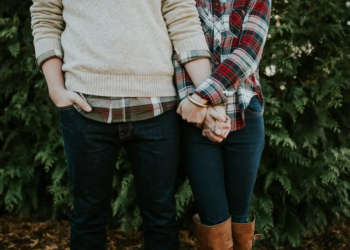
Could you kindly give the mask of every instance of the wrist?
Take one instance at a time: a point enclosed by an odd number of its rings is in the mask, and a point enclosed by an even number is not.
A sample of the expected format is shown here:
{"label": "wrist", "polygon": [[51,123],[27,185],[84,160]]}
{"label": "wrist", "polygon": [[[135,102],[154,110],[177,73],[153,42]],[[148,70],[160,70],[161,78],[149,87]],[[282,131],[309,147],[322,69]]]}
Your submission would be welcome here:
{"label": "wrist", "polygon": [[63,91],[67,91],[66,90],[64,86],[55,86],[53,87],[49,87],[48,89],[50,96],[52,95],[56,95],[63,92]]}
{"label": "wrist", "polygon": [[188,95],[187,98],[189,101],[189,102],[198,107],[205,108],[207,109],[209,106],[205,104],[203,104],[193,99],[195,98],[192,98],[192,95]]}
{"label": "wrist", "polygon": [[209,102],[208,101],[201,97],[195,93],[191,95],[191,98],[197,102],[198,102],[205,105]]}

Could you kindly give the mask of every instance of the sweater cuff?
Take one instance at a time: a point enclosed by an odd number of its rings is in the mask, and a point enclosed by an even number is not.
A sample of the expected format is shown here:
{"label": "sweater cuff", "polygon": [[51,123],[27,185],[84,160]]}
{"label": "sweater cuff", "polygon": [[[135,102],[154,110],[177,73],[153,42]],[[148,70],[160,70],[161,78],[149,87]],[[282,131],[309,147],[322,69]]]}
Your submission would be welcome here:
{"label": "sweater cuff", "polygon": [[210,59],[211,57],[209,51],[205,50],[191,50],[193,51],[189,51],[181,53],[177,55],[177,60],[179,63],[180,64],[185,64],[189,62],[197,59],[206,58]]}
{"label": "sweater cuff", "polygon": [[57,50],[52,50],[44,53],[37,58],[36,61],[36,65],[39,71],[43,73],[42,71],[42,67],[43,63],[52,58],[58,58],[63,59],[63,56],[61,50],[55,49]]}
{"label": "sweater cuff", "polygon": [[196,89],[195,93],[204,99],[208,101],[209,104],[216,105],[225,105],[227,101],[227,97],[224,92],[223,89],[220,84],[217,83],[210,78],[209,78],[204,82]]}
{"label": "sweater cuff", "polygon": [[200,35],[193,36],[189,38],[182,40],[174,42],[173,41],[174,47],[174,48],[178,57],[180,56],[181,57],[185,54],[191,53],[193,51],[207,51],[208,55],[203,57],[211,56],[210,55],[210,53],[205,38],[203,34],[198,34]]}
{"label": "sweater cuff", "polygon": [[60,50],[62,55],[63,53],[63,52],[61,44],[60,39],[56,38],[44,38],[34,42],[36,58],[49,51]]}
{"label": "sweater cuff", "polygon": [[34,42],[36,58],[36,64],[39,71],[42,72],[42,64],[46,61],[52,58],[57,57],[62,59],[63,57],[63,51],[60,40],[55,38],[45,38]]}

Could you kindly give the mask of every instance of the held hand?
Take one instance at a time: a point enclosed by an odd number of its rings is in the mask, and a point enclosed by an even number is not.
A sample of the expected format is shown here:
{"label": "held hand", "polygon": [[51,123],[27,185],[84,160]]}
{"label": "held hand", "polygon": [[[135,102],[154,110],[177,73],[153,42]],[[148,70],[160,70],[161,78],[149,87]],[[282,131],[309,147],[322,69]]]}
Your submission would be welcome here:
{"label": "held hand", "polygon": [[216,111],[221,114],[221,116],[225,117],[225,121],[223,122],[216,120],[215,126],[215,130],[212,132],[215,132],[216,135],[220,135],[220,131],[222,137],[226,138],[229,133],[231,129],[231,120],[226,114],[226,110],[225,106],[221,105],[218,105],[213,107],[215,110]]}
{"label": "held hand", "polygon": [[72,105],[76,104],[77,105],[82,109],[87,112],[90,112],[92,109],[90,105],[85,101],[76,93],[72,91],[67,90],[63,88],[59,88],[61,89],[53,90],[49,90],[50,97],[54,104],[58,107],[63,107]]}
{"label": "held hand", "polygon": [[216,135],[218,134],[214,133],[212,129],[216,129],[212,126],[210,129],[208,126],[204,125],[203,128],[202,135],[214,142],[222,142],[228,135],[230,131],[231,127],[231,121],[229,117],[227,116],[226,115],[226,120],[222,125],[222,131],[221,135]]}
{"label": "held hand", "polygon": [[231,121],[230,117],[226,115],[226,120],[223,127],[223,132],[222,136],[225,138],[227,138],[227,137],[231,130]]}
{"label": "held hand", "polygon": [[[193,103],[187,98],[183,100],[182,100],[177,110],[177,113],[182,116],[183,119],[190,123],[193,123],[197,125],[195,126],[201,126],[205,118],[207,110],[207,108],[202,107],[198,106]],[[194,94],[193,97],[195,96]]]}
{"label": "held hand", "polygon": [[226,111],[224,106],[220,105],[221,106],[216,106],[208,108],[208,111],[203,126],[204,130],[203,131],[203,136],[207,136],[210,140],[217,142],[221,142],[224,138],[226,138],[228,134],[230,131],[230,118],[226,115]]}
{"label": "held hand", "polygon": [[223,132],[223,125],[225,121],[226,115],[226,111],[224,106],[220,105],[221,106],[209,107],[208,109],[204,123],[205,127],[211,130],[215,133],[215,134],[220,136]]}

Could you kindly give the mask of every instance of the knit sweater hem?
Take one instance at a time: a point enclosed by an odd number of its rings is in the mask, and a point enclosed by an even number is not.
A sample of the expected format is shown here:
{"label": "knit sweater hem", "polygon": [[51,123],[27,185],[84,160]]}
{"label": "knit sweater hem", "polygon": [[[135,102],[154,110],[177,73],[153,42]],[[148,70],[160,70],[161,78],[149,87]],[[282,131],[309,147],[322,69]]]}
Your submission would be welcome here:
{"label": "knit sweater hem", "polygon": [[69,90],[81,93],[99,96],[120,97],[157,97],[176,96],[177,94],[174,84],[173,76],[148,76],[126,75],[114,75],[91,73],[85,72],[77,73],[65,72],[65,85],[67,90]]}

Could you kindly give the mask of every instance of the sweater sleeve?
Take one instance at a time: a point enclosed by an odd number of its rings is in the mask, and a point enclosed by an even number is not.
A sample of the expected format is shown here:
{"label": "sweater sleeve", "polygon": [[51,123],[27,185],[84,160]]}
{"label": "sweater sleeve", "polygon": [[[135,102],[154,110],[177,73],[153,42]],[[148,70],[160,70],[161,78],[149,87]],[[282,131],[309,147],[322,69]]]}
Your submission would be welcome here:
{"label": "sweater sleeve", "polygon": [[196,89],[195,93],[205,99],[210,103],[214,105],[224,104],[227,98],[225,96],[223,90],[232,88],[236,92],[240,84],[240,83],[245,81],[247,77],[257,70],[261,57],[264,45],[267,37],[270,18],[271,6],[270,0],[252,0],[253,5],[247,12],[245,16],[241,35],[239,44],[232,54],[229,55],[227,59],[222,62],[211,76]]}
{"label": "sweater sleeve", "polygon": [[61,34],[65,27],[65,24],[63,19],[62,14],[63,9],[62,0],[33,0],[33,4],[30,9],[31,15],[31,24],[33,32],[35,50],[37,62],[40,70],[42,64],[47,58],[55,56],[62,58],[63,56],[63,52],[61,44]]}
{"label": "sweater sleeve", "polygon": [[204,35],[199,18],[199,15],[194,0],[163,0],[162,7],[162,13],[169,32],[169,36],[173,44],[179,63],[184,64],[192,60],[205,57],[210,59],[210,53]]}

